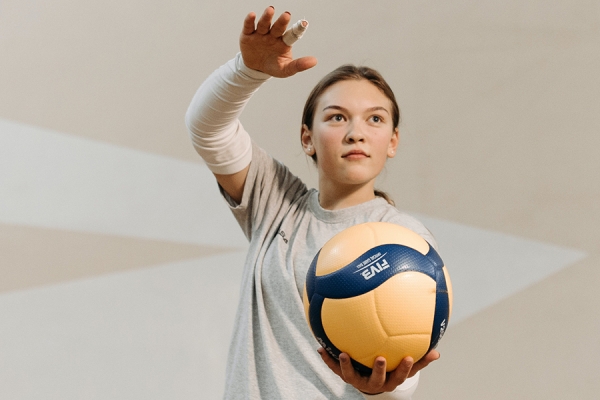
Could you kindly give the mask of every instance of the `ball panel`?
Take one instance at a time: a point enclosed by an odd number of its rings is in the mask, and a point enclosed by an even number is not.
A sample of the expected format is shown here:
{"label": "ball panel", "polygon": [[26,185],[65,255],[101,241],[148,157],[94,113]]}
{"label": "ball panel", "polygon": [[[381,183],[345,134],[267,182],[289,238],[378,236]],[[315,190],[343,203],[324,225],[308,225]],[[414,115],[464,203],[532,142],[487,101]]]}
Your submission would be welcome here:
{"label": "ball panel", "polygon": [[444,265],[443,270],[444,274],[447,288],[448,292],[449,304],[449,312],[448,319],[450,318],[452,313],[453,297],[452,286],[449,274],[447,269]]}
{"label": "ball panel", "polygon": [[375,358],[380,355],[386,358],[387,363],[386,368],[388,372],[395,369],[406,356],[411,356],[415,362],[422,358],[427,352],[429,348],[430,336],[427,334],[415,334],[413,335],[406,335],[391,337],[387,340],[381,348],[377,350],[371,359],[364,358],[358,361],[364,364],[372,367],[374,363]]}
{"label": "ball panel", "polygon": [[341,268],[350,263],[372,247],[385,244],[400,244],[414,249],[418,251],[422,254],[426,254],[429,250],[429,244],[420,236],[414,232],[406,228],[393,223],[381,222],[370,222],[356,225],[346,229],[336,235],[323,246],[317,265],[316,272],[316,276],[323,276],[333,272]]}
{"label": "ball panel", "polygon": [[441,268],[436,266],[428,257],[409,247],[397,244],[385,244],[372,248],[344,267],[325,276],[314,276],[312,265],[307,276],[307,289],[309,297],[315,292],[327,298],[346,298],[361,295],[376,288],[393,276],[409,271],[417,271],[429,276],[432,280],[436,279],[437,270]]}
{"label": "ball panel", "polygon": [[443,266],[436,268],[436,297],[433,326],[432,331],[430,349],[435,348],[445,332],[449,320],[450,312],[450,297],[445,277],[446,275],[443,269]]}
{"label": "ball panel", "polygon": [[352,358],[365,357],[372,354],[385,343],[388,337],[381,325],[374,309],[374,292],[369,292],[363,295],[345,299],[325,299],[321,311],[321,319],[325,333],[329,339],[340,351],[347,352]]}
{"label": "ball panel", "polygon": [[422,254],[426,254],[429,250],[429,245],[420,235],[409,229],[396,224],[385,222],[373,222],[364,224],[368,226],[373,232],[375,244],[400,244],[414,249],[418,251]]}
{"label": "ball panel", "polygon": [[[303,289],[303,304],[305,315],[306,320],[309,321],[309,303],[306,285],[305,285]],[[312,332],[312,328],[310,326],[310,324],[308,324],[311,329]]]}
{"label": "ball panel", "polygon": [[433,247],[428,244],[429,245],[429,249],[427,253],[426,254],[427,259],[436,267],[434,268],[442,268],[444,265],[443,261],[437,252]]}
{"label": "ball panel", "polygon": [[334,272],[348,264],[363,254],[367,250],[375,245],[373,230],[364,228],[360,229],[361,224],[346,229],[336,235],[325,244],[321,250],[316,269],[316,276],[323,276]]}
{"label": "ball panel", "polygon": [[411,334],[422,334],[431,335],[436,301],[436,282],[427,275],[414,271],[409,271],[393,276],[373,291],[374,295],[375,308],[381,324],[388,336],[393,336]]}
{"label": "ball panel", "polygon": [[309,325],[315,337],[319,343],[330,355],[336,359],[339,359],[339,354],[342,352],[330,340],[324,330],[321,317],[322,306],[325,299],[315,292],[309,300]]}

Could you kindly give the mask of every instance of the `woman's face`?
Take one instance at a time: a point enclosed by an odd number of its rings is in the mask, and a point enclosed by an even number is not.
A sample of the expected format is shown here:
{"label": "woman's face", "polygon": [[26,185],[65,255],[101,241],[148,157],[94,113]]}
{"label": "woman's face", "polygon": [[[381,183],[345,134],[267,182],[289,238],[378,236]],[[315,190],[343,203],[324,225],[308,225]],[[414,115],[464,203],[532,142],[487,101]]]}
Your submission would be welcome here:
{"label": "woman's face", "polygon": [[366,79],[341,81],[334,84],[323,93],[317,102],[312,129],[304,125],[302,129],[302,141],[305,152],[310,156],[316,153],[319,176],[319,185],[322,190],[324,184],[339,187],[370,184],[373,188],[377,176],[383,170],[387,157],[393,157],[398,143],[398,130],[393,126],[391,102],[379,89]]}

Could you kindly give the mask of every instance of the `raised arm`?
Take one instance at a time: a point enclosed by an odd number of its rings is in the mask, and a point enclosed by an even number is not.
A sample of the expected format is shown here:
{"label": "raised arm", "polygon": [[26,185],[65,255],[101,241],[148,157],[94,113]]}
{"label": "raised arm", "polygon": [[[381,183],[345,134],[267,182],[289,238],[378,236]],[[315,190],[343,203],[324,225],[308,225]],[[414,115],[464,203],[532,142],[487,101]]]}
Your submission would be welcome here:
{"label": "raised arm", "polygon": [[240,40],[240,54],[212,73],[197,91],[186,113],[186,123],[197,151],[203,158],[224,190],[238,203],[242,200],[244,184],[252,157],[250,138],[238,119],[250,97],[270,76],[287,77],[316,65],[316,59],[312,57],[293,59],[291,48],[283,42],[282,38],[290,19],[290,13],[284,13],[273,23],[274,8],[268,7],[256,24],[256,14],[251,13],[245,18]]}

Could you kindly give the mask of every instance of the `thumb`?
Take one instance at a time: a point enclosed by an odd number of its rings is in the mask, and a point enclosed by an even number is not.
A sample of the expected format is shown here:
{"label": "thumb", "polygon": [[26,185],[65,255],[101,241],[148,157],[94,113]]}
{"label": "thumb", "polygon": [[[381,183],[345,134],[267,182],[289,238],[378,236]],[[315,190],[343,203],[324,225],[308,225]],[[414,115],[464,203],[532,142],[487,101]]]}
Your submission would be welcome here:
{"label": "thumb", "polygon": [[304,71],[309,69],[313,67],[317,64],[317,58],[309,56],[307,57],[302,57],[292,61],[285,66],[285,71],[287,76],[291,76],[296,74],[296,73]]}

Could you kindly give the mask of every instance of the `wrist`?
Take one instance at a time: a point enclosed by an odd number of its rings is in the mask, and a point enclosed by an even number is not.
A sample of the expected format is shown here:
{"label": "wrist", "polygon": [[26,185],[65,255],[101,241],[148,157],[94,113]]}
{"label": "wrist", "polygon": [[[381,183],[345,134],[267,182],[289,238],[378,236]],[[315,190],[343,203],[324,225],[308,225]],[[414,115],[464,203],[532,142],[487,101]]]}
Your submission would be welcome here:
{"label": "wrist", "polygon": [[236,60],[236,68],[242,73],[246,76],[252,79],[260,81],[265,81],[272,77],[271,75],[247,66],[244,61],[241,52],[236,55],[235,62]]}

